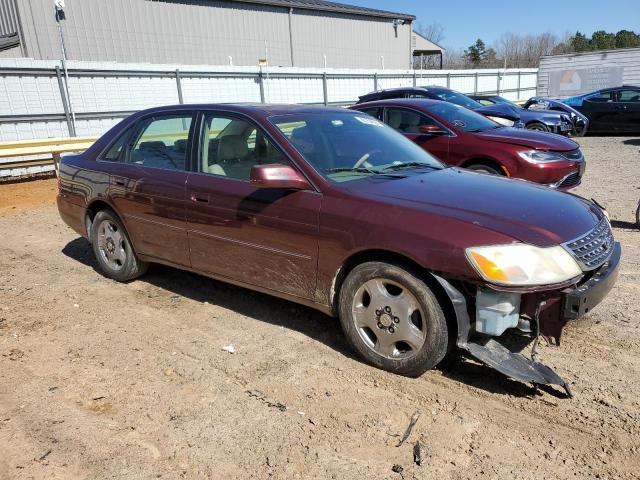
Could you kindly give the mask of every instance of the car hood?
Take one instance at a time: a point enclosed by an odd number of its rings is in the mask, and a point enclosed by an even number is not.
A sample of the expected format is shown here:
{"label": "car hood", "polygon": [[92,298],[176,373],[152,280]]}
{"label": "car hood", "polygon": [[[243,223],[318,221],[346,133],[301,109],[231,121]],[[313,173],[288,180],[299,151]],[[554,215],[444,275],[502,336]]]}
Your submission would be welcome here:
{"label": "car hood", "polygon": [[571,151],[580,147],[577,143],[565,137],[559,135],[548,133],[523,129],[503,127],[476,133],[477,138],[493,142],[497,142],[525,146],[533,149],[557,151]]}
{"label": "car hood", "polygon": [[602,211],[592,202],[577,196],[525,181],[478,173],[456,168],[447,168],[420,174],[415,173],[404,178],[383,180],[372,177],[350,184],[348,188],[354,193],[398,207],[417,209],[429,213],[465,222],[497,232],[521,242],[544,247],[556,245],[575,239],[593,229],[603,217]]}
{"label": "car hood", "polygon": [[521,112],[519,108],[507,104],[501,103],[496,104],[477,108],[473,110],[486,116],[497,116],[507,118],[516,122],[520,120],[521,116]]}

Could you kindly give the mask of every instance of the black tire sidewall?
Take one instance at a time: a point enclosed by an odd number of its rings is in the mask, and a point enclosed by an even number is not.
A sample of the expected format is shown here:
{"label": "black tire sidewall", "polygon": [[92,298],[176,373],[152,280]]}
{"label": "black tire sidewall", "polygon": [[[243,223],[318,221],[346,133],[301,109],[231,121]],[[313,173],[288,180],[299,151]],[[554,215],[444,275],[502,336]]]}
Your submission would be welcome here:
{"label": "black tire sidewall", "polygon": [[[378,368],[402,375],[417,376],[435,367],[445,356],[448,350],[448,331],[444,313],[435,295],[425,282],[412,272],[397,265],[381,262],[368,262],[357,266],[349,274],[341,286],[338,307],[341,325],[350,344],[368,363]],[[418,353],[409,358],[396,360],[388,359],[378,354],[365,344],[358,332],[352,317],[352,301],[357,290],[365,282],[371,279],[380,277],[389,279],[402,285],[410,291],[417,299],[425,313],[425,320],[427,335],[424,344]]]}
{"label": "black tire sidewall", "polygon": [[[534,122],[524,127],[526,128],[525,129],[533,131],[550,132],[549,128],[545,125],[541,123],[537,122]],[[536,128],[531,128],[534,127]]]}
{"label": "black tire sidewall", "polygon": [[[143,274],[146,270],[147,265],[139,260],[134,251],[130,240],[125,228],[116,214],[106,209],[98,212],[94,218],[91,227],[91,242],[93,251],[100,270],[104,275],[115,280],[125,282],[136,278]],[[126,253],[126,260],[123,268],[116,270],[112,269],[104,263],[97,242],[97,233],[98,227],[104,220],[108,220],[114,223],[122,234],[124,241],[124,246]]]}

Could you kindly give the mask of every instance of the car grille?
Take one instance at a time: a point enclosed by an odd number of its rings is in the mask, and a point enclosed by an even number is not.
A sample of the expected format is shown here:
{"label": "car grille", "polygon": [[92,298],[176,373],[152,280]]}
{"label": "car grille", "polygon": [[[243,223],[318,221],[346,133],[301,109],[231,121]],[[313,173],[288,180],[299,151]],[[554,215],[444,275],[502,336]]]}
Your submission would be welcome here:
{"label": "car grille", "polygon": [[580,183],[581,179],[579,172],[573,172],[563,179],[561,183],[557,185],[556,189],[557,188],[561,188],[572,187],[577,185]]}
{"label": "car grille", "polygon": [[576,149],[571,151],[565,152],[561,152],[561,155],[570,160],[579,160],[583,159],[583,155],[580,149]]}
{"label": "car grille", "polygon": [[592,270],[597,268],[603,264],[609,257],[613,251],[614,243],[614,238],[608,220],[604,216],[599,224],[590,232],[575,240],[566,243],[565,246],[579,263],[583,270]]}

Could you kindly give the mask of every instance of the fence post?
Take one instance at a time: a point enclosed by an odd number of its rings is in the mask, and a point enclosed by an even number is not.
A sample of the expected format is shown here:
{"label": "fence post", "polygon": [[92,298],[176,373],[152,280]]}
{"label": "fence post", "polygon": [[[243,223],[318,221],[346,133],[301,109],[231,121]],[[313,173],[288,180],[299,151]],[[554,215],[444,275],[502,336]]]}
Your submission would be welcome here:
{"label": "fence post", "polygon": [[261,103],[265,103],[265,93],[264,88],[263,73],[261,68],[258,74],[258,79],[260,95],[260,99]]}
{"label": "fence post", "polygon": [[175,74],[177,91],[178,95],[179,104],[184,104],[183,96],[180,73],[179,69],[176,69]]}
{"label": "fence post", "polygon": [[500,73],[498,70],[497,74],[497,78],[497,95],[500,95]]}
{"label": "fence post", "polygon": [[327,106],[328,104],[328,99],[327,80],[327,75],[325,71],[322,76],[323,89],[323,93],[324,105]]}
{"label": "fence post", "polygon": [[521,85],[521,71],[518,71],[517,86],[517,99],[519,100],[521,99],[520,95]]}
{"label": "fence post", "polygon": [[450,88],[450,75],[449,71],[446,75],[446,84],[447,88]]}
{"label": "fence post", "polygon": [[474,74],[474,95],[477,95],[478,93],[478,74],[477,70]]}
{"label": "fence post", "polygon": [[417,82],[415,70],[413,72],[413,87],[415,88],[417,84]]}
{"label": "fence post", "polygon": [[62,102],[67,124],[68,130],[70,136],[76,136],[75,128],[72,121],[69,108],[65,90],[60,69],[56,64],[55,70],[58,82],[59,89]]}
{"label": "fence post", "polygon": [[374,83],[374,91],[377,91],[378,89],[378,79],[377,72],[375,72],[373,77]]}

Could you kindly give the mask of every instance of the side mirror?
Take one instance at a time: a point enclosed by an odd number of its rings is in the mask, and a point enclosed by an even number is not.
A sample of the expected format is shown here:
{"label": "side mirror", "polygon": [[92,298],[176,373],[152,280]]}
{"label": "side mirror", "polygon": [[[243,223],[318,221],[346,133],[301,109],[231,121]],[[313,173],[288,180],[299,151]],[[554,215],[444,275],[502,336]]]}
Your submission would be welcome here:
{"label": "side mirror", "polygon": [[417,128],[421,134],[436,135],[442,135],[448,133],[439,126],[434,124],[424,124],[426,125],[421,125]]}
{"label": "side mirror", "polygon": [[251,168],[250,175],[250,181],[253,186],[260,188],[303,190],[310,188],[309,182],[296,170],[289,165],[275,164],[265,164],[263,165],[255,165]]}

